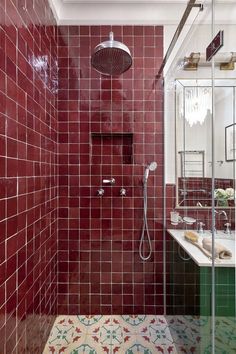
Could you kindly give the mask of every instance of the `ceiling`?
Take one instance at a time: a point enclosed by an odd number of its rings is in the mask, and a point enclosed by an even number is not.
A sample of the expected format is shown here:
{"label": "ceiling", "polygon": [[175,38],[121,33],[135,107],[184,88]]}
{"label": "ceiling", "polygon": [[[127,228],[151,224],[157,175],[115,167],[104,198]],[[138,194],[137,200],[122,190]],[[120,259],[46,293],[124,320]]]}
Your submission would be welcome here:
{"label": "ceiling", "polygon": [[129,3],[133,4],[138,3],[148,4],[153,3],[160,3],[164,4],[169,3],[186,3],[189,1],[187,0],[111,0],[113,1],[109,0],[62,0],[63,3],[83,3],[87,4],[89,3],[96,4],[101,3],[99,4],[105,3],[109,4],[120,3]]}
{"label": "ceiling", "polygon": [[145,25],[151,25],[178,24],[188,1],[189,0],[109,0],[49,0],[58,24],[69,25],[99,25],[106,24],[121,25],[119,24],[127,25],[131,24],[136,25],[140,24]]}
{"label": "ceiling", "polygon": [[[132,25],[178,25],[184,11],[189,0],[49,0],[56,19],[59,25]],[[235,0],[215,0],[218,9],[217,11],[218,23],[223,23],[227,24],[229,19],[235,23],[236,19],[235,12]],[[211,0],[198,0],[197,3],[204,3],[204,8],[211,6]]]}

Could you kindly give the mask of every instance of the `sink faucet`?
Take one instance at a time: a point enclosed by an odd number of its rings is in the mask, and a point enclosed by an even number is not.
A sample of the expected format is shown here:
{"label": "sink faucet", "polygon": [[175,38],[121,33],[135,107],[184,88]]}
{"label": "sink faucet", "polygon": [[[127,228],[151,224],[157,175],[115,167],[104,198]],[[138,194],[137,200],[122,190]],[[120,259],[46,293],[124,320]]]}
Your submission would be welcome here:
{"label": "sink faucet", "polygon": [[[217,234],[216,223],[215,221],[214,232],[216,234]],[[215,215],[219,213],[217,210],[214,210],[214,213]],[[213,231],[212,232],[213,234]]]}
{"label": "sink faucet", "polygon": [[231,233],[231,227],[230,229],[231,224],[228,222],[223,226],[226,226],[226,228],[224,232],[225,233],[228,235],[232,234]]}
{"label": "sink faucet", "polygon": [[[223,215],[223,219],[224,221],[228,221],[228,218],[226,213],[225,210],[219,210],[221,211],[214,210],[215,214],[218,214],[220,218],[220,215]],[[215,226],[215,233],[217,233],[217,230]]]}
{"label": "sink faucet", "polygon": [[206,225],[202,222],[198,222],[198,233],[203,234],[204,232],[204,228],[202,228]]}
{"label": "sink faucet", "polygon": [[219,211],[218,214],[219,216],[222,215],[224,216],[223,220],[227,221],[228,219],[226,212],[223,210]]}

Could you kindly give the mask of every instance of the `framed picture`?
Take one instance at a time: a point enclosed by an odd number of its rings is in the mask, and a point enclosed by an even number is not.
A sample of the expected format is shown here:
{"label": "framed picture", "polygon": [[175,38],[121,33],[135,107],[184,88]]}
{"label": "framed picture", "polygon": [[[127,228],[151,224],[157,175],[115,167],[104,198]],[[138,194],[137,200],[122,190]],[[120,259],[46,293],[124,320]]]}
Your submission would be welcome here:
{"label": "framed picture", "polygon": [[236,123],[230,125],[225,127],[225,160],[228,161],[232,161],[236,160]]}

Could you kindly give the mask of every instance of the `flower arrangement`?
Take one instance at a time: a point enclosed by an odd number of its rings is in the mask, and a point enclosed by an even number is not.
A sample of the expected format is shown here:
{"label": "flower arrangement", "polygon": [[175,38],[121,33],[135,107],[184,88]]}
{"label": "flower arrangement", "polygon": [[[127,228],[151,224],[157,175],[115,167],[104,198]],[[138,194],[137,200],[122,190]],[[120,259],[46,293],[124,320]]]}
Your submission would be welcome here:
{"label": "flower arrangement", "polygon": [[232,188],[226,188],[225,190],[220,188],[216,189],[215,189],[214,193],[214,197],[217,201],[217,206],[228,206],[228,200],[233,200],[235,197],[235,190]]}

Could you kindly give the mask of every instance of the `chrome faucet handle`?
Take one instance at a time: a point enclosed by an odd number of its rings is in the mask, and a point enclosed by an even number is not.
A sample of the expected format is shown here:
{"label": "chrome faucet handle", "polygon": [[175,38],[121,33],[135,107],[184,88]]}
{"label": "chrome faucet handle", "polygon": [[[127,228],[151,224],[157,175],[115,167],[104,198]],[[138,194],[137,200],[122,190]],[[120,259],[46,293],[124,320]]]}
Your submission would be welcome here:
{"label": "chrome faucet handle", "polygon": [[224,220],[227,221],[228,219],[228,217],[225,211],[226,210],[222,210],[218,212],[219,216],[222,215],[224,216]]}
{"label": "chrome faucet handle", "polygon": [[97,195],[99,196],[103,196],[105,191],[103,190],[105,189],[101,188],[97,190]]}
{"label": "chrome faucet handle", "polygon": [[120,191],[120,196],[126,196],[126,189],[125,188],[121,188]]}
{"label": "chrome faucet handle", "polygon": [[202,233],[200,234],[204,233],[204,228],[202,228],[206,225],[202,222],[198,222],[198,233]]}
{"label": "chrome faucet handle", "polygon": [[230,226],[231,228],[231,223],[228,222],[223,225],[226,226],[226,230],[225,228],[224,233],[229,234],[231,234],[231,230]]}

